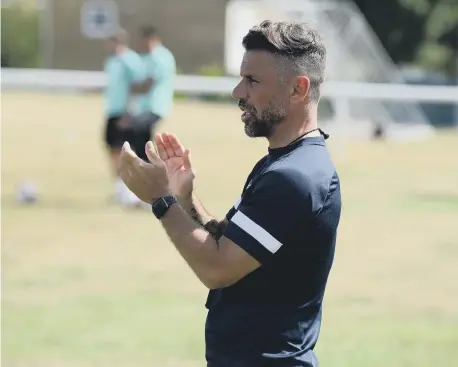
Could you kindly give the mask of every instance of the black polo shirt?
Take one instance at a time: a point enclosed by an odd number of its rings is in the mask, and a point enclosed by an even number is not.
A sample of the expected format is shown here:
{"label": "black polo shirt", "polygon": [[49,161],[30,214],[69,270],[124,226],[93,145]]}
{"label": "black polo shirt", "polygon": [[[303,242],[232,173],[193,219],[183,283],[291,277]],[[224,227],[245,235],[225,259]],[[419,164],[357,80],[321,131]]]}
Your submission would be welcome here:
{"label": "black polo shirt", "polygon": [[209,367],[248,367],[279,366],[284,367],[319,366],[313,350],[318,338],[321,321],[322,303],[327,279],[333,261],[337,230],[341,211],[341,196],[338,176],[322,136],[305,138],[285,147],[269,150],[269,154],[258,162],[249,176],[240,198],[227,214],[228,224],[224,235],[257,259],[263,265],[232,286],[210,291],[206,305],[208,312],[206,324],[206,356]]}

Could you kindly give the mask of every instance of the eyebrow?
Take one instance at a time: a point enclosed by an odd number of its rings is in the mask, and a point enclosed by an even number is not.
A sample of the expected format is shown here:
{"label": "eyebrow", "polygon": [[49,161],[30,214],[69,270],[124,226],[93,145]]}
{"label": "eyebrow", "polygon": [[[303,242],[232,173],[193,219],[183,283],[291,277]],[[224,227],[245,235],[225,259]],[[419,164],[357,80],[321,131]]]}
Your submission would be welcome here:
{"label": "eyebrow", "polygon": [[247,74],[241,73],[240,72],[240,76],[244,78],[254,80],[258,80],[256,81],[260,80],[259,78],[254,75],[246,73]]}

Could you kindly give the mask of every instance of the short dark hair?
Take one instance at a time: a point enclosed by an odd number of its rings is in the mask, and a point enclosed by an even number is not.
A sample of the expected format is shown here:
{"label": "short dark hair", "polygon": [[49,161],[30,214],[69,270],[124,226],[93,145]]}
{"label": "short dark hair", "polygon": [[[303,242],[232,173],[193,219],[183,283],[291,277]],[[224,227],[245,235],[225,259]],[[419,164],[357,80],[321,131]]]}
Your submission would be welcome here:
{"label": "short dark hair", "polygon": [[151,25],[145,25],[140,28],[140,33],[142,37],[149,38],[159,38],[159,33],[157,28]]}
{"label": "short dark hair", "polygon": [[257,50],[266,51],[280,57],[285,60],[286,72],[293,75],[306,75],[310,80],[310,98],[314,101],[318,101],[320,97],[320,86],[324,81],[325,76],[326,54],[326,49],[320,35],[316,29],[307,23],[292,22],[286,21],[275,22],[266,20],[256,26],[252,27],[243,39],[242,44],[246,51]]}

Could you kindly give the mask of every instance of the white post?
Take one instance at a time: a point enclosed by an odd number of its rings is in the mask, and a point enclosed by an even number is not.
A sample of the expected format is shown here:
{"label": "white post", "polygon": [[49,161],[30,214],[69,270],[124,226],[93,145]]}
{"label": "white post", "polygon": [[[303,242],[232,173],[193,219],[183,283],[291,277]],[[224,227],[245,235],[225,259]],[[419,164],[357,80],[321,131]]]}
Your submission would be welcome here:
{"label": "white post", "polygon": [[334,104],[334,120],[333,124],[338,130],[343,129],[337,133],[337,137],[336,140],[342,143],[337,145],[339,145],[340,155],[343,156],[346,152],[346,145],[347,145],[351,135],[351,115],[348,97],[342,96],[337,96],[333,98]]}

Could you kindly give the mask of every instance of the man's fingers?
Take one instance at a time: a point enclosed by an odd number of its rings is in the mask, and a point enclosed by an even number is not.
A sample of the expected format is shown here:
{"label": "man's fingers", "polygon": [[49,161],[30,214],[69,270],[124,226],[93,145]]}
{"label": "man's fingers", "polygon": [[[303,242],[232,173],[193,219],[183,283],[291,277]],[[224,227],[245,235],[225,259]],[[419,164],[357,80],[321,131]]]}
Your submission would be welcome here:
{"label": "man's fingers", "polygon": [[138,158],[134,151],[131,148],[129,143],[125,142],[122,147],[119,163],[119,169],[120,177],[125,184],[127,185],[130,179],[130,172],[133,166],[136,159]]}
{"label": "man's fingers", "polygon": [[164,132],[164,133],[160,134],[160,138],[157,139],[161,142],[162,142],[167,154],[168,158],[175,157],[183,157],[185,151],[183,146],[179,140],[176,136],[176,135]]}
{"label": "man's fingers", "polygon": [[162,162],[162,158],[159,155],[155,148],[153,143],[150,141],[149,140],[145,146],[145,152],[149,160],[152,164],[160,162]]}
{"label": "man's fingers", "polygon": [[158,133],[156,134],[155,135],[155,141],[158,153],[161,159],[165,161],[166,160],[169,158],[163,139],[162,134]]}
{"label": "man's fingers", "polygon": [[129,142],[126,141],[123,145],[122,148],[121,154],[122,158],[126,158],[132,160],[136,160],[134,159],[138,158],[136,154],[131,148]]}
{"label": "man's fingers", "polygon": [[119,174],[122,181],[128,186],[131,178],[131,174],[130,169],[126,168],[123,169],[119,171],[121,172]]}
{"label": "man's fingers", "polygon": [[177,137],[173,134],[168,134],[168,139],[171,144],[172,147],[176,156],[182,157],[184,154],[185,150],[183,146]]}
{"label": "man's fingers", "polygon": [[169,158],[177,156],[176,155],[174,149],[170,140],[169,137],[170,134],[166,133],[163,133],[162,136],[162,140],[163,138],[165,148],[169,157]]}
{"label": "man's fingers", "polygon": [[[125,142],[123,145],[119,165],[121,171],[129,172],[130,176],[136,169],[143,167],[146,163],[141,159],[137,155],[131,148],[129,143]],[[154,154],[158,157],[157,153]],[[160,158],[158,159],[162,162]],[[154,151],[154,145],[153,148]]]}
{"label": "man's fingers", "polygon": [[192,171],[191,159],[190,155],[190,151],[191,150],[187,149],[184,151],[183,158],[183,164],[186,170]]}

